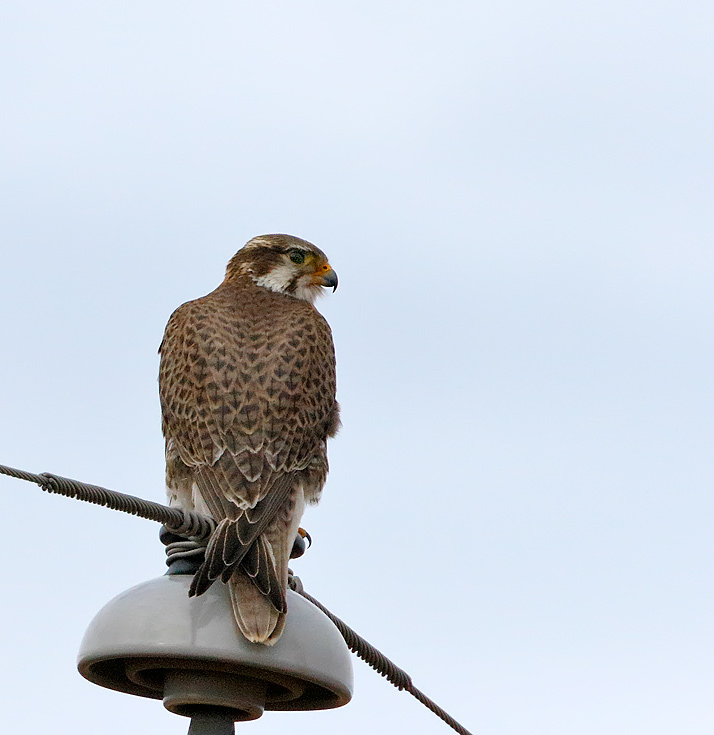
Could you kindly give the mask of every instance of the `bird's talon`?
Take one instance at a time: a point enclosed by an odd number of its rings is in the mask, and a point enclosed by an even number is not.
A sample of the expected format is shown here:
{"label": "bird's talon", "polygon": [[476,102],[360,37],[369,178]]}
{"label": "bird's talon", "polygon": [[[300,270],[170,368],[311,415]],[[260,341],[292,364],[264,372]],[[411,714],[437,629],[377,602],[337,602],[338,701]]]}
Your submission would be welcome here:
{"label": "bird's talon", "polygon": [[299,527],[298,530],[298,534],[303,538],[307,540],[308,544],[308,548],[312,546],[312,540],[311,536],[308,531],[301,527]]}

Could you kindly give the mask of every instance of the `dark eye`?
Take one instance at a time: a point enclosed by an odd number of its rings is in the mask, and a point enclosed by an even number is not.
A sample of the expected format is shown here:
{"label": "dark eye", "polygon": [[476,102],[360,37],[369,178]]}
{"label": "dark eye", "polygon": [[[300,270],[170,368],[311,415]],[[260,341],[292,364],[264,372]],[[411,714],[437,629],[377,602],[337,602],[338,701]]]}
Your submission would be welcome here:
{"label": "dark eye", "polygon": [[305,253],[299,250],[295,249],[290,251],[289,255],[292,262],[298,264],[303,264],[305,259]]}

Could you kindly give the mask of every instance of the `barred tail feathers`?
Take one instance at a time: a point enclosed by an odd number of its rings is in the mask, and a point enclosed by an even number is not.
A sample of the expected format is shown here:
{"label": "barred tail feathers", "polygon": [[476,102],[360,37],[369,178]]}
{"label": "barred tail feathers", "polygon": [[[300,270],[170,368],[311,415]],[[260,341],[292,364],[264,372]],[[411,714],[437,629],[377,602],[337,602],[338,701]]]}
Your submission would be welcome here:
{"label": "barred tail feathers", "polygon": [[233,612],[238,627],[245,638],[251,642],[272,645],[278,640],[285,624],[286,613],[277,611],[268,597],[263,594],[248,576],[237,573],[228,581],[228,585]]}
{"label": "barred tail feathers", "polygon": [[228,583],[235,619],[243,635],[250,641],[273,645],[279,638],[285,625],[287,606],[286,596],[289,558],[305,506],[303,489],[299,487],[294,498],[294,504],[287,504],[264,532],[258,543],[260,553],[251,556],[267,557],[269,572],[269,589],[259,589],[258,581],[267,579],[264,574],[254,576],[249,564],[245,562],[240,572],[232,574]]}

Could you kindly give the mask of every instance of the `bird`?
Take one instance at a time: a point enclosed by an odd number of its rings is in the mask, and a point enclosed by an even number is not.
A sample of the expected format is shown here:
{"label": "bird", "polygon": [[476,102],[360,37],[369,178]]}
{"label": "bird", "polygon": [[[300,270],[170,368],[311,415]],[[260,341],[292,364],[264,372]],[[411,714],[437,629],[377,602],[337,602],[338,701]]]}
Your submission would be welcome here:
{"label": "bird", "polygon": [[318,502],[328,474],[327,441],[340,427],[334,343],[330,326],[313,304],[324,288],[337,289],[338,277],[321,250],[308,241],[287,234],[269,234],[250,239],[228,262],[225,278],[213,292],[178,306],[169,319],[160,348],[159,388],[166,461],[166,483],[169,506],[209,515],[217,524],[208,541],[204,560],[192,578],[189,596],[201,595],[218,579],[227,584],[233,615],[240,633],[250,642],[275,645],[284,628],[287,610],[288,563],[305,505]]}

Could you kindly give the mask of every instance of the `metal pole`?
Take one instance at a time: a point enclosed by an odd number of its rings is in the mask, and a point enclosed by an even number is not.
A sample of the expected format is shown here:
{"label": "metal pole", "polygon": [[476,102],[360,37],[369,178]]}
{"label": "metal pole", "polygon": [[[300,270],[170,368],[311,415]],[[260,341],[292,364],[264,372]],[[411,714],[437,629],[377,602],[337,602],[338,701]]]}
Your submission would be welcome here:
{"label": "metal pole", "polygon": [[218,707],[206,707],[192,715],[188,735],[235,735],[234,721],[233,717],[234,713],[226,708]]}

